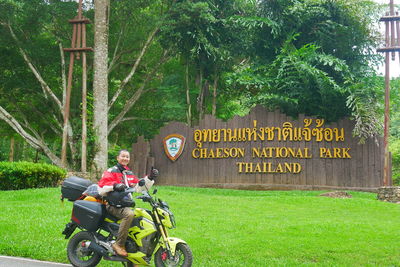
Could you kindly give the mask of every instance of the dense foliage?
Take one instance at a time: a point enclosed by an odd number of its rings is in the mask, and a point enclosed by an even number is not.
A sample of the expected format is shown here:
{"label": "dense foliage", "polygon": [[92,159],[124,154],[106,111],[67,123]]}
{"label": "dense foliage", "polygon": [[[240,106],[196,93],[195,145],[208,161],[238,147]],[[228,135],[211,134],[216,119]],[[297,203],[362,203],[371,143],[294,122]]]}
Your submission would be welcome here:
{"label": "dense foliage", "polygon": [[[259,1],[258,16],[263,18],[267,21],[256,29],[253,38],[255,44],[251,55],[253,59],[239,66],[229,77],[230,86],[229,90],[245,94],[248,106],[257,103],[262,104],[272,109],[279,108],[288,114],[296,117],[300,113],[324,118],[328,121],[335,121],[345,116],[352,116],[359,115],[350,104],[346,105],[347,100],[352,97],[354,93],[353,86],[364,81],[374,75],[373,65],[377,63],[378,58],[373,50],[378,44],[374,26],[371,22],[374,18],[372,11],[374,4],[370,1],[315,1],[311,0],[293,1]],[[361,115],[364,120],[364,116],[375,115],[378,98],[374,97],[372,106],[367,102],[355,100],[357,104],[370,106],[370,113]],[[377,134],[379,127],[368,132],[357,131],[365,137]],[[369,96],[370,88],[363,88]],[[248,90],[235,90],[243,87]]]}
{"label": "dense foliage", "polygon": [[[245,0],[167,0],[145,1],[111,0],[109,17],[108,96],[108,137],[110,149],[127,148],[141,135],[150,138],[167,122],[175,120],[194,125],[207,113],[226,120],[237,114],[244,114],[257,103],[271,109],[279,108],[287,114],[296,117],[299,113],[324,118],[328,121],[335,121],[347,115],[356,121],[355,134],[365,139],[380,133],[382,121],[382,80],[376,76],[374,66],[379,63],[379,57],[374,54],[374,48],[378,46],[377,23],[383,9],[370,0],[263,0],[259,1]],[[76,15],[77,2],[60,0],[0,0],[0,22],[0,134],[8,140],[17,133],[20,137],[17,143],[23,140],[34,148],[30,154],[40,161],[46,158],[57,165],[60,156],[64,114],[63,109],[69,53],[64,53],[63,48],[70,47],[71,27],[67,22]],[[70,169],[79,169],[81,140],[81,61],[76,60],[72,92],[70,122],[68,133],[68,160]],[[88,165],[96,152],[93,119],[92,65],[88,63]],[[84,16],[93,21],[94,11],[92,1],[84,1]],[[93,47],[93,25],[88,23],[87,36],[88,46]],[[92,55],[88,53],[88,62],[92,62]],[[7,140],[0,146],[7,147]],[[5,152],[1,157],[7,159]]]}
{"label": "dense foliage", "polygon": [[390,149],[392,157],[392,176],[393,184],[399,186],[400,184],[400,139],[395,139],[397,140],[392,140],[392,142],[390,144]]}
{"label": "dense foliage", "polygon": [[0,190],[17,190],[21,189],[32,188],[53,187],[58,185],[61,180],[65,178],[66,174],[65,170],[55,166],[49,164],[26,162],[0,162]]}

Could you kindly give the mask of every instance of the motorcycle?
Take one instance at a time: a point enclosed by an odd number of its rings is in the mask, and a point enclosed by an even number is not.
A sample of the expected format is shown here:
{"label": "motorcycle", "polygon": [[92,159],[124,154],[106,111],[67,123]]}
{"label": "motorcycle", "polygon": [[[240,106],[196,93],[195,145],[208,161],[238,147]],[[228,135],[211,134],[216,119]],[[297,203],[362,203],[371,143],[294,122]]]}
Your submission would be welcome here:
{"label": "motorcycle", "polygon": [[[69,241],[67,247],[67,255],[70,262],[73,266],[80,267],[87,267],[96,266],[102,259],[112,261],[122,262],[125,267],[133,267],[137,265],[150,265],[151,259],[154,258],[154,263],[156,267],[170,266],[190,267],[192,265],[193,257],[191,249],[186,242],[181,239],[169,236],[168,230],[176,227],[174,216],[166,202],[156,197],[157,189],[155,189],[151,195],[143,179],[139,181],[139,186],[144,186],[145,189],[142,195],[136,197],[151,206],[151,210],[140,208],[134,208],[134,218],[130,228],[125,246],[128,256],[124,257],[119,256],[113,251],[112,246],[118,233],[119,225],[119,220],[106,212],[105,205],[96,201],[78,200],[74,201],[71,220],[66,226],[63,232],[65,239],[69,239],[77,228],[82,230],[74,235]],[[134,188],[127,188],[124,193],[130,195],[134,192]]]}

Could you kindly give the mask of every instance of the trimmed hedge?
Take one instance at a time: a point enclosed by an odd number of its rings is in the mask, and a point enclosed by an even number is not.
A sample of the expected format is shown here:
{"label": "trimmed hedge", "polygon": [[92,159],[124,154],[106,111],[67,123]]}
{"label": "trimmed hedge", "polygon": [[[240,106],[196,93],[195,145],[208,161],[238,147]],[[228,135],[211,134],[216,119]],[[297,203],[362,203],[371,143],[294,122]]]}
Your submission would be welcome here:
{"label": "trimmed hedge", "polygon": [[396,139],[398,140],[389,140],[391,141],[389,147],[390,151],[392,154],[392,175],[393,185],[398,186],[400,185],[400,139]]}
{"label": "trimmed hedge", "polygon": [[48,164],[37,163],[27,162],[0,162],[0,190],[16,190],[21,189],[32,188],[53,187],[58,185],[60,181],[64,179],[66,175],[66,171],[64,169]]}

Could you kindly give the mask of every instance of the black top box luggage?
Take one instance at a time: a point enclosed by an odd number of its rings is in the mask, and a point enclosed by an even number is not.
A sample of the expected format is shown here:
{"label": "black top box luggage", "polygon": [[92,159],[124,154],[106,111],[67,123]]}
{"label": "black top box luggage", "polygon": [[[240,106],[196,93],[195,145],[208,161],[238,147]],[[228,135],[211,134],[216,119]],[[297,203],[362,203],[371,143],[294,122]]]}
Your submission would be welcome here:
{"label": "black top box luggage", "polygon": [[72,221],[76,223],[80,226],[89,231],[93,232],[97,230],[104,219],[105,213],[106,213],[105,209],[105,205],[94,201],[78,200],[74,202],[72,214]]}
{"label": "black top box luggage", "polygon": [[62,194],[62,199],[66,198],[70,201],[74,201],[80,198],[82,194],[87,188],[89,185],[93,184],[91,181],[86,179],[75,176],[71,176],[64,180],[62,184],[61,190]]}

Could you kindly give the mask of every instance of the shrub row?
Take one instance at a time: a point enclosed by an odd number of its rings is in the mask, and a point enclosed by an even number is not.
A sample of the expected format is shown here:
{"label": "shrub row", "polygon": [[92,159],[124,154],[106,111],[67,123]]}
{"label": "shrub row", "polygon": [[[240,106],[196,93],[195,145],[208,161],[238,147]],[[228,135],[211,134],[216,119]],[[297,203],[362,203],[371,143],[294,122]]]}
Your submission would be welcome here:
{"label": "shrub row", "polygon": [[400,185],[400,139],[396,139],[398,140],[391,140],[390,145],[390,151],[392,154],[392,175],[393,185],[398,186]]}
{"label": "shrub row", "polygon": [[49,164],[36,163],[28,162],[0,162],[0,190],[14,190],[30,188],[35,188],[50,187],[57,186],[61,180],[65,178],[67,172],[63,169]]}

